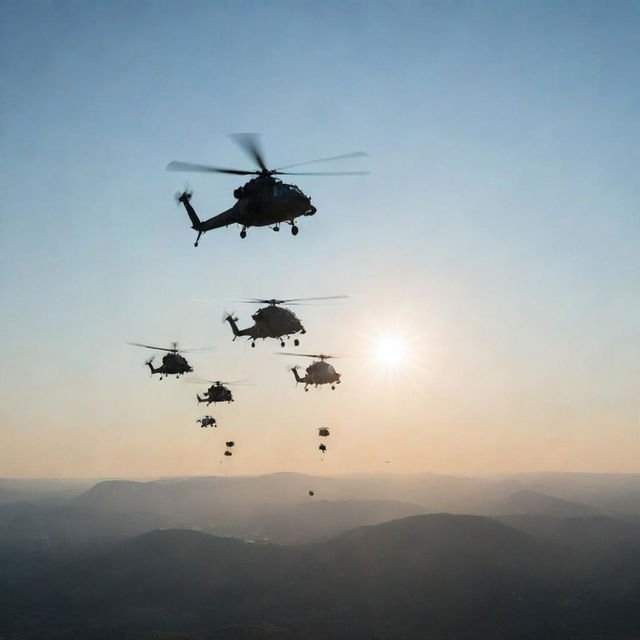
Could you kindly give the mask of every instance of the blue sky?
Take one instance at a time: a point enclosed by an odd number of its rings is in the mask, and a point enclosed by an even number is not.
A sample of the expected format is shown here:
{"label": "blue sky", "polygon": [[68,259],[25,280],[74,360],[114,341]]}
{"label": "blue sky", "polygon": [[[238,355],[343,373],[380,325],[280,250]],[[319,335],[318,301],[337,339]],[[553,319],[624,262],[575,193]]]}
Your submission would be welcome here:
{"label": "blue sky", "polygon": [[[0,44],[2,101],[1,308],[4,331],[0,475],[148,475],[219,472],[217,446],[191,427],[198,414],[191,387],[179,382],[161,391],[140,366],[146,354],[124,344],[129,341],[217,347],[196,366],[207,375],[256,381],[220,419],[246,435],[246,456],[232,471],[246,473],[290,468],[317,472],[319,467],[303,436],[318,420],[343,423],[343,450],[325,471],[372,471],[391,453],[397,470],[474,471],[538,470],[639,470],[639,221],[640,5],[636,2],[138,2],[4,2]],[[245,241],[232,228],[205,235],[198,250],[184,212],[175,206],[172,195],[188,182],[202,218],[230,207],[236,177],[166,173],[164,168],[171,159],[251,168],[226,134],[259,130],[271,166],[364,149],[370,159],[336,163],[335,169],[371,169],[370,177],[301,178],[297,182],[319,208],[316,217],[303,220],[299,237],[253,228]],[[302,309],[309,332],[304,349],[363,354],[380,335],[400,334],[415,355],[401,371],[381,373],[361,356],[341,361],[346,383],[337,393],[299,394],[270,345],[249,352],[218,322],[227,298],[318,295],[351,294],[351,301]],[[235,310],[246,321],[249,307]]]}

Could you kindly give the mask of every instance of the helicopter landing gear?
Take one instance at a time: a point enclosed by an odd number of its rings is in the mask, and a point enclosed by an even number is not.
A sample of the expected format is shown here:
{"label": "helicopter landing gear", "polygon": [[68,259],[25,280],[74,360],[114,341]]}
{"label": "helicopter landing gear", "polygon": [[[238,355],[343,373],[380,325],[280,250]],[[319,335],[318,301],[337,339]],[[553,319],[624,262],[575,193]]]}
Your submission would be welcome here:
{"label": "helicopter landing gear", "polygon": [[296,337],[296,339],[294,339],[294,346],[299,346],[299,341]]}
{"label": "helicopter landing gear", "polygon": [[243,239],[246,238],[247,233],[246,231],[246,227],[243,227],[240,233],[240,237]]}
{"label": "helicopter landing gear", "polygon": [[308,392],[308,388],[305,387],[304,391],[307,392]]}
{"label": "helicopter landing gear", "polygon": [[297,235],[298,235],[299,230],[297,226],[294,224],[292,224],[291,231],[292,235],[296,236]]}
{"label": "helicopter landing gear", "polygon": [[280,228],[279,225],[275,225],[273,228],[273,231],[278,232],[279,232]]}
{"label": "helicopter landing gear", "polygon": [[335,386],[333,385],[331,385],[331,390],[335,390]]}
{"label": "helicopter landing gear", "polygon": [[251,344],[251,347],[254,348],[255,348],[256,344],[254,340]]}
{"label": "helicopter landing gear", "polygon": [[201,236],[204,232],[199,230],[197,238],[194,244],[194,247],[198,247],[199,241]]}
{"label": "helicopter landing gear", "polygon": [[281,342],[281,344],[280,342],[282,348],[286,347],[285,346],[285,343],[282,339]]}

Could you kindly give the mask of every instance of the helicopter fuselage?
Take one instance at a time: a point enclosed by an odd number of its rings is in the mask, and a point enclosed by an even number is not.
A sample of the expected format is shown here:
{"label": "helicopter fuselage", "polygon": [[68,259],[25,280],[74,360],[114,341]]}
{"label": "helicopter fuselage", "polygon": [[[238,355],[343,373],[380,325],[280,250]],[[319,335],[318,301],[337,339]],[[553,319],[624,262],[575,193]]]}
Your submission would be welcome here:
{"label": "helicopter fuselage", "polygon": [[153,366],[153,358],[147,362],[152,374],[171,375],[182,375],[193,371],[192,368],[184,357],[177,353],[168,353],[162,357],[162,365],[157,368]]}
{"label": "helicopter fuselage", "polygon": [[246,230],[250,227],[272,226],[278,231],[280,222],[291,224],[293,234],[297,235],[296,217],[314,215],[316,211],[310,200],[297,186],[285,184],[271,176],[259,176],[233,191],[237,201],[233,207],[207,220],[201,221],[190,203],[191,195],[184,192],[178,199],[184,205],[192,224],[192,228],[201,234],[214,229],[237,223],[242,226],[241,238],[246,236]]}
{"label": "helicopter fuselage", "polygon": [[232,393],[226,386],[219,384],[215,384],[210,386],[208,390],[204,393],[202,398],[198,395],[196,396],[199,404],[204,402],[208,405],[212,403],[227,402],[229,403],[234,401],[233,398]]}
{"label": "helicopter fuselage", "polygon": [[269,338],[280,339],[298,333],[306,333],[302,324],[295,314],[289,309],[276,305],[271,304],[260,309],[253,314],[254,325],[243,329],[239,329],[234,318],[229,314],[225,319],[233,329],[234,337],[246,336],[252,340]]}
{"label": "helicopter fuselage", "polygon": [[316,386],[330,383],[332,390],[336,384],[340,384],[341,374],[337,373],[334,367],[323,359],[312,363],[306,370],[306,375],[302,377],[297,373],[297,368],[293,368],[293,372],[297,383],[303,383],[306,391],[310,384]]}

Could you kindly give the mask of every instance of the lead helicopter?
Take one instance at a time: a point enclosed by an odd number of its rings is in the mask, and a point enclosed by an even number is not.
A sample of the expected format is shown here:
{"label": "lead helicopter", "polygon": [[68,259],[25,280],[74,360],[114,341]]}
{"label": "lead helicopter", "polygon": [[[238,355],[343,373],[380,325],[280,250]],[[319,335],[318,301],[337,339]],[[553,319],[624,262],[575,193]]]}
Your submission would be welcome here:
{"label": "lead helicopter", "polygon": [[295,378],[296,383],[304,383],[304,391],[308,391],[308,385],[316,386],[326,384],[330,384],[333,391],[336,384],[340,384],[341,374],[337,373],[334,367],[325,360],[336,358],[340,356],[317,354],[306,354],[282,353],[277,355],[298,356],[318,359],[306,368],[306,374],[303,378],[298,373],[298,366],[291,367]]}
{"label": "lead helicopter", "polygon": [[246,384],[246,381],[229,381],[225,382],[221,381],[215,381],[200,379],[196,378],[188,381],[203,384],[210,384],[211,386],[204,392],[202,398],[198,393],[196,396],[198,403],[206,403],[207,405],[224,402],[230,403],[234,401],[233,395],[231,391],[227,386],[232,385]]}
{"label": "lead helicopter", "polygon": [[[279,305],[286,304],[290,306],[304,304],[309,301],[325,300],[347,298],[348,296],[342,295],[338,296],[331,296],[308,298],[286,299],[261,299],[253,298],[237,301],[242,303],[257,304],[267,304],[251,315],[255,325],[244,329],[238,329],[237,320],[232,314],[225,314],[223,320],[228,322],[234,334],[234,341],[237,337],[246,336],[251,340],[251,346],[255,347],[255,340],[270,338],[279,339],[281,347],[285,346],[284,338],[298,333],[305,334],[306,330],[297,316],[289,309]],[[295,346],[299,346],[299,341],[296,337],[293,342]]]}
{"label": "lead helicopter", "polygon": [[279,231],[281,222],[290,224],[293,236],[298,234],[296,219],[301,216],[310,216],[315,214],[317,210],[311,203],[310,197],[304,194],[296,185],[282,183],[275,175],[304,175],[308,176],[367,175],[369,171],[327,172],[289,172],[282,169],[342,159],[363,157],[369,155],[361,151],[304,162],[273,169],[268,169],[256,134],[244,133],[230,136],[250,157],[258,166],[259,170],[241,170],[216,167],[205,165],[174,161],[167,165],[167,170],[257,176],[244,185],[235,189],[233,194],[237,201],[231,208],[202,222],[191,204],[192,193],[187,191],[177,194],[177,200],[184,205],[194,230],[199,232],[194,246],[198,246],[201,235],[208,231],[233,224],[241,225],[240,237],[245,238],[249,227],[271,226],[274,231]]}
{"label": "lead helicopter", "polygon": [[184,349],[178,350],[177,342],[173,342],[171,348],[166,348],[137,343],[129,343],[129,345],[168,352],[162,358],[162,365],[156,368],[153,365],[154,356],[144,363],[149,367],[152,375],[156,374],[160,374],[160,380],[171,375],[176,375],[177,378],[186,373],[193,372],[192,368],[186,359],[181,353],[209,350],[212,348],[192,349]]}

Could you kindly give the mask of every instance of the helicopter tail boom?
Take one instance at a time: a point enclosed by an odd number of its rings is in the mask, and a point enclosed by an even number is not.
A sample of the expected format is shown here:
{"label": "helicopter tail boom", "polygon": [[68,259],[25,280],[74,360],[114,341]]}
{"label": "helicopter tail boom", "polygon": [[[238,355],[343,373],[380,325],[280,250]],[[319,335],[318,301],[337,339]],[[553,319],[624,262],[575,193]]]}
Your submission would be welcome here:
{"label": "helicopter tail boom", "polygon": [[234,205],[233,207],[203,222],[199,222],[199,226],[194,228],[201,232],[204,232],[233,224],[240,223],[239,216],[239,211],[237,205]]}
{"label": "helicopter tail boom", "polygon": [[233,333],[235,337],[244,336],[248,336],[251,334],[250,329],[245,329],[241,330],[238,326],[235,319],[231,314],[227,314],[224,319],[224,320],[228,322],[232,329]]}
{"label": "helicopter tail boom", "polygon": [[151,374],[155,374],[158,370],[153,366],[152,361],[153,359],[146,361],[145,363],[149,368],[151,372]]}
{"label": "helicopter tail boom", "polygon": [[297,367],[293,367],[292,370],[297,384],[298,383],[303,383],[306,381],[298,375]]}
{"label": "helicopter tail boom", "polygon": [[199,218],[190,202],[191,198],[191,194],[185,191],[178,197],[178,201],[182,203],[186,210],[192,224],[192,228],[196,230],[200,230],[199,228],[202,224]]}

